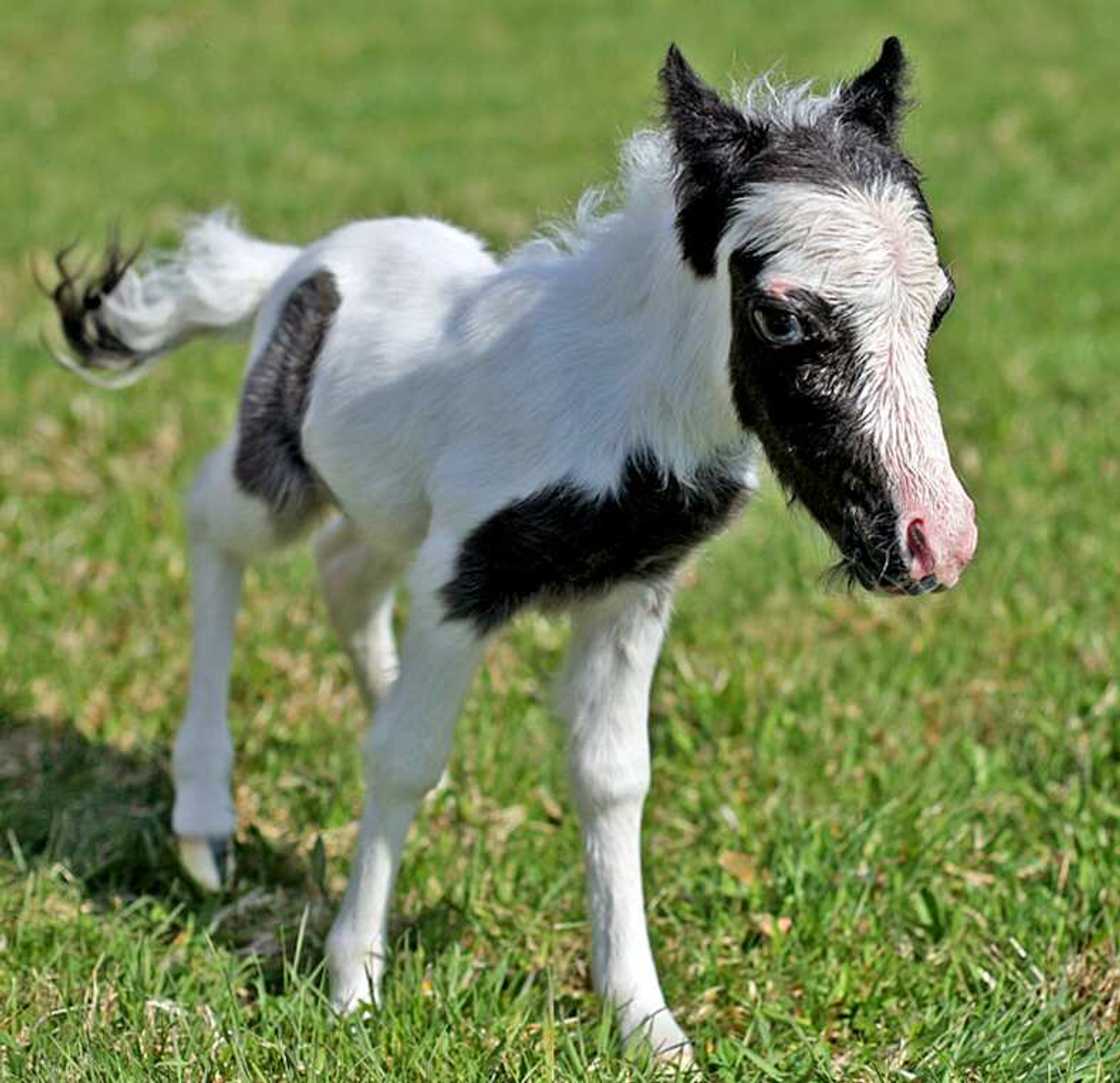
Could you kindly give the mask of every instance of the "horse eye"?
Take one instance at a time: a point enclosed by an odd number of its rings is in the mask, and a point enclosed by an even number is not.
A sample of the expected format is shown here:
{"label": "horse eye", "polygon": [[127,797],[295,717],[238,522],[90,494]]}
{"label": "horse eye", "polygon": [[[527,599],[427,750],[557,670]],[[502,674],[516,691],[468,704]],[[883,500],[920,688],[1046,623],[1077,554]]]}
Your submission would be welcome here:
{"label": "horse eye", "polygon": [[796,314],[785,308],[771,303],[756,303],[752,308],[750,314],[753,325],[759,336],[774,346],[790,346],[801,342],[805,337],[805,332],[801,321]]}
{"label": "horse eye", "polygon": [[938,328],[951,307],[955,298],[955,286],[951,278],[947,278],[947,288],[938,300],[931,321],[930,332],[931,336]]}

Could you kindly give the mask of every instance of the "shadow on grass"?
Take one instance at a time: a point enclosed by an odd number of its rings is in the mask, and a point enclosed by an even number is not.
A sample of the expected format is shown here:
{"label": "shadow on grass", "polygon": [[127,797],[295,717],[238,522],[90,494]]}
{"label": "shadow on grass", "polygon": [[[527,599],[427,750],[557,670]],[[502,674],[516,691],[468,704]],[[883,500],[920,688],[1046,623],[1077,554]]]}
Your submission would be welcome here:
{"label": "shadow on grass", "polygon": [[463,939],[468,927],[467,917],[459,907],[449,901],[427,907],[412,916],[401,915],[394,918],[390,925],[390,937],[396,953],[410,953],[422,950],[429,956],[438,956]]}
{"label": "shadow on grass", "polygon": [[274,895],[307,888],[311,881],[307,860],[295,848],[266,840],[255,827],[249,827],[237,844],[238,879],[230,896],[206,897],[195,891],[180,872],[169,826],[173,789],[162,750],[140,747],[125,749],[87,737],[63,720],[18,715],[0,704],[0,824],[4,824],[3,844],[29,867],[59,864],[96,907],[116,899],[148,895],[177,904],[204,924],[247,892],[266,886]]}
{"label": "shadow on grass", "polygon": [[[119,900],[151,895],[181,908],[180,929],[189,923],[205,928],[216,946],[255,960],[270,992],[279,992],[291,965],[306,976],[317,968],[335,902],[321,887],[314,860],[296,845],[266,839],[254,824],[246,827],[236,844],[237,875],[231,893],[212,897],[195,892],[180,872],[169,827],[173,790],[163,751],[144,747],[125,749],[84,736],[67,721],[18,714],[0,703],[0,845],[29,869],[60,864],[94,906],[111,910]],[[441,954],[461,938],[466,920],[460,911],[448,903],[393,921],[397,951]],[[304,924],[305,949],[296,953],[297,930]]]}
{"label": "shadow on grass", "polygon": [[165,894],[177,876],[166,825],[172,790],[167,771],[155,757],[143,751],[126,751],[88,739],[67,723],[40,717],[19,717],[0,704],[0,821],[5,825],[8,843],[30,864],[60,862],[95,902],[109,894]]}

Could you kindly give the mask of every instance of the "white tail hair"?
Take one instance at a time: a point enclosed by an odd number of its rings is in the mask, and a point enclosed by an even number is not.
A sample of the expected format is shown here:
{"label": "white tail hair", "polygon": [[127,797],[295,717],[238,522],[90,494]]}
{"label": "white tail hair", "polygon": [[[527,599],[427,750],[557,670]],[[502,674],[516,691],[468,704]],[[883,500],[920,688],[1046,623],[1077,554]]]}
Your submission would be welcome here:
{"label": "white tail hair", "polygon": [[145,375],[154,361],[195,336],[219,332],[244,332],[270,287],[298,255],[299,247],[266,242],[246,235],[229,209],[190,220],[178,251],[155,251],[137,260],[138,251],[127,257],[112,239],[100,267],[90,274],[68,268],[68,249],[54,259],[61,279],[50,292],[72,353],[47,345],[58,362],[90,382],[107,387],[125,387]]}

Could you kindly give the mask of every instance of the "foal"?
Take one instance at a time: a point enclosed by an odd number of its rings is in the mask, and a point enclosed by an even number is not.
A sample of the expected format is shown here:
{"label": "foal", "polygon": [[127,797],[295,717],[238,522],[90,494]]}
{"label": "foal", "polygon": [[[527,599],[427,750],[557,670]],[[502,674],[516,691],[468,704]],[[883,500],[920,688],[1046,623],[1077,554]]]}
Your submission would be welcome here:
{"label": "foal", "polygon": [[[302,249],[252,239],[219,214],[194,223],[180,251],[133,270],[114,249],[92,279],[70,274],[62,257],[54,297],[78,370],[115,384],[140,376],[153,359],[195,335],[255,322],[236,432],[201,466],[187,502],[195,625],[189,700],[174,750],[174,826],[184,867],[205,888],[221,887],[236,816],[229,792],[233,753],[226,715],[234,617],[246,562],[300,537],[327,511],[315,548],[328,609],[375,716],[364,746],[368,792],[350,882],[326,946],[334,1001],[340,1011],[377,997],[388,949],[386,919],[405,836],[422,799],[444,772],[457,713],[489,636],[529,603],[570,610],[574,632],[561,707],[569,725],[572,784],[582,820],[596,988],[619,1010],[623,1031],[664,1054],[688,1058],[689,1043],[664,1003],[648,942],[642,903],[639,830],[649,775],[646,704],[679,563],[694,546],[729,523],[751,495],[759,452],[839,547],[843,572],[866,588],[913,595],[954,585],[975,549],[974,509],[951,466],[925,361],[928,340],[954,299],[915,168],[898,147],[906,62],[892,37],[869,69],[823,96],[758,80],[732,102],[705,85],[673,46],[661,72],[666,124],[634,136],[624,146],[617,210],[586,195],[572,225],[496,261],[477,238],[432,219],[385,219],[351,224]],[[410,618],[399,665],[391,628],[394,586],[403,579],[410,588]]]}

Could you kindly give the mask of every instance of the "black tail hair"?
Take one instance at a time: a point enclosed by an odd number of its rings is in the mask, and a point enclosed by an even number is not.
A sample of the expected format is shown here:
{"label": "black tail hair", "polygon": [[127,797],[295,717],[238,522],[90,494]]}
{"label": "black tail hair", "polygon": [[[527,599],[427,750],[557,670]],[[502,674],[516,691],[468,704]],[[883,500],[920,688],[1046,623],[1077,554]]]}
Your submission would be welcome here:
{"label": "black tail hair", "polygon": [[122,372],[140,365],[145,358],[131,348],[107,326],[101,312],[104,298],[113,292],[142,251],[142,244],[127,254],[122,248],[115,230],[110,236],[99,266],[91,272],[86,261],[74,270],[69,263],[76,242],[56,252],[53,262],[58,278],[54,286],[46,286],[35,273],[36,282],[54,304],[66,341],[76,354],[82,367]]}

